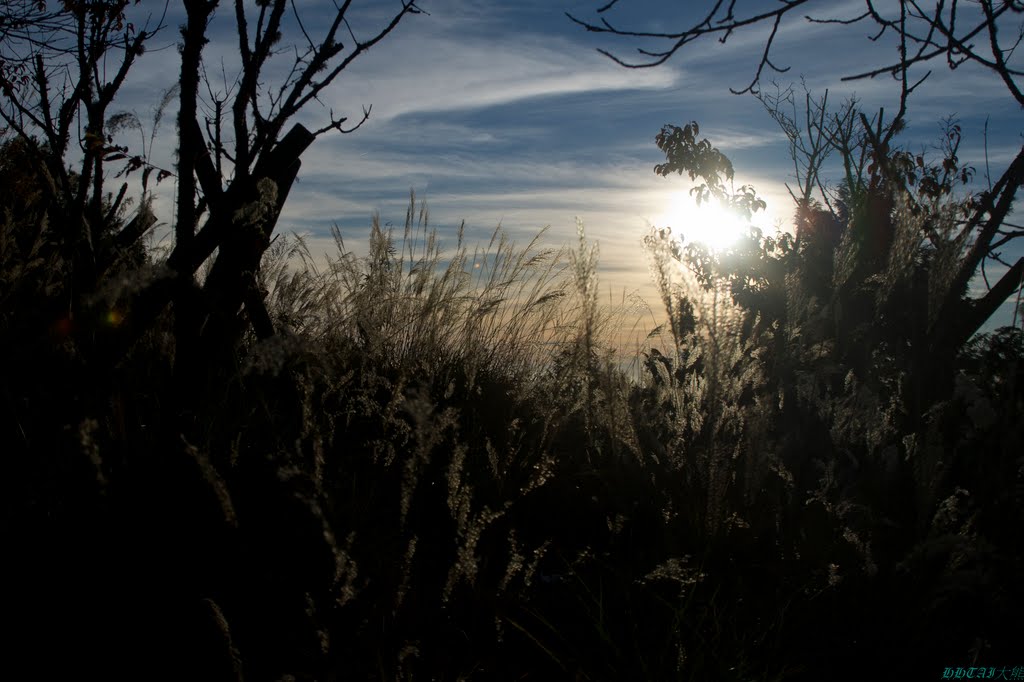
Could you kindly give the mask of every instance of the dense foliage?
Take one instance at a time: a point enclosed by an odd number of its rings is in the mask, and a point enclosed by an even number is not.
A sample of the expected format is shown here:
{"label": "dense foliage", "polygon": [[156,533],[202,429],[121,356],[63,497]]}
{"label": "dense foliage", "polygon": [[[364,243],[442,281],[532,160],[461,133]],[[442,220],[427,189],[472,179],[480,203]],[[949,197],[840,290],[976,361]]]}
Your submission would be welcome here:
{"label": "dense foliage", "polygon": [[[952,357],[922,365],[928,294],[957,256],[930,251],[907,236],[921,225],[920,213],[898,206],[848,221],[831,242],[807,236],[821,208],[804,207],[801,238],[769,241],[756,234],[733,255],[689,254],[656,231],[647,244],[669,318],[642,359],[643,380],[628,381],[612,353],[607,314],[596,305],[596,251],[584,241],[569,254],[513,245],[498,231],[488,248],[471,251],[461,240],[446,255],[413,201],[401,237],[373,222],[368,255],[356,258],[341,239],[327,266],[318,266],[299,239],[278,239],[259,273],[277,334],[261,341],[249,332],[189,380],[195,391],[188,412],[180,412],[171,308],[121,357],[104,352],[105,332],[131,318],[132,290],[160,275],[145,253],[116,258],[112,240],[96,248],[110,265],[82,314],[68,319],[69,257],[14,143],[3,147],[3,212],[0,341],[7,364],[0,408],[0,442],[4,442],[4,612],[10,625],[3,672],[39,679],[91,675],[101,679],[857,679],[877,674],[939,677],[945,667],[1016,664],[1024,498],[1022,334],[1009,328],[977,337]],[[855,248],[868,228],[895,232],[881,253]]]}

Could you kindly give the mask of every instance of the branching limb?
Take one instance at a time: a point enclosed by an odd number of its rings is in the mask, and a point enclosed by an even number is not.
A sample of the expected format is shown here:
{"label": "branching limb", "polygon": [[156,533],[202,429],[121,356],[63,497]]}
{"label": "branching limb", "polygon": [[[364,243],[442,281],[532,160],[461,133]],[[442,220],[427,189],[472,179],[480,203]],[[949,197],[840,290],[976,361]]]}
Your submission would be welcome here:
{"label": "branching limb", "polygon": [[[923,3],[919,0],[901,0],[883,5],[875,0],[863,0],[863,10],[850,16],[824,17],[805,14],[803,18],[811,24],[850,27],[868,22],[878,29],[869,39],[875,43],[887,35],[897,35],[899,55],[898,61],[845,76],[843,80],[857,80],[889,74],[903,80],[911,68],[944,57],[949,68],[954,69],[967,61],[972,61],[997,74],[1017,101],[1024,106],[1024,95],[1016,79],[1024,75],[1010,60],[1016,48],[1024,39],[1024,29],[1018,27],[1011,47],[1005,49],[997,39],[1000,24],[1021,13],[1020,3],[991,0],[982,0],[966,5],[955,0],[937,0],[933,3]],[[735,3],[716,0],[710,4],[710,10],[676,30],[654,31],[633,30],[615,25],[607,15],[617,3],[611,2],[599,8],[596,20],[588,21],[567,13],[568,19],[588,32],[670,44],[663,50],[638,46],[639,61],[629,61],[602,47],[597,51],[619,65],[629,68],[645,68],[663,64],[691,43],[713,38],[724,44],[735,32],[759,25],[770,26],[751,81],[743,89],[731,89],[735,94],[756,93],[765,71],[785,72],[789,67],[776,65],[771,56],[783,17],[811,0],[783,0],[773,9],[745,16],[736,16]],[[982,54],[972,41],[979,37],[987,38],[990,55]],[[907,83],[904,87],[909,94],[922,82],[923,78],[913,84]],[[890,5],[899,8],[898,16],[888,14]]]}

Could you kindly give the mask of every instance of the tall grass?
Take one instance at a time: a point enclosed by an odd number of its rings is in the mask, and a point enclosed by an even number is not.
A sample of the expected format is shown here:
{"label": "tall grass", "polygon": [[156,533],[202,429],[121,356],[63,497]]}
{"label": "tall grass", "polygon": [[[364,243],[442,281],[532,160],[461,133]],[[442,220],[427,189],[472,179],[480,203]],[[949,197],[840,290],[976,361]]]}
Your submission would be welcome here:
{"label": "tall grass", "polygon": [[426,207],[412,196],[400,236],[374,216],[370,229],[368,254],[360,257],[349,250],[339,230],[333,231],[337,253],[326,255],[326,263],[321,266],[300,237],[287,238],[273,247],[261,276],[270,294],[271,309],[280,327],[305,338],[354,344],[362,355],[391,368],[442,376],[456,371],[471,381],[480,373],[498,373],[511,378],[529,376],[545,365],[552,347],[563,341],[566,289],[564,252],[542,247],[543,229],[524,246],[516,245],[499,226],[486,246],[471,247],[465,242],[464,225],[458,227],[452,252],[444,253],[437,230],[431,227]]}
{"label": "tall grass", "polygon": [[[395,231],[372,218],[366,255],[357,255],[335,229],[335,253],[320,258],[301,237],[280,237],[266,256],[260,276],[278,333],[266,341],[247,336],[196,398],[196,427],[183,431],[173,401],[174,342],[171,310],[117,367],[102,366],[91,328],[64,329],[46,291],[59,272],[34,265],[56,234],[40,231],[43,246],[5,250],[0,339],[20,365],[3,390],[2,437],[10,448],[3,543],[17,561],[3,596],[23,630],[7,669],[45,678],[83,670],[111,678],[328,679],[852,679],[877,670],[940,675],[944,666],[1005,664],[1013,645],[1022,502],[1020,333],[1008,331],[980,341],[958,361],[955,389],[911,416],[904,395],[912,374],[882,334],[865,333],[867,353],[846,354],[836,336],[836,303],[811,286],[798,261],[779,283],[785,312],[779,319],[755,318],[724,289],[695,282],[655,240],[647,242],[666,317],[648,335],[632,381],[616,352],[614,313],[598,301],[598,252],[579,225],[576,244],[563,250],[542,247],[543,233],[519,246],[500,227],[481,248],[469,246],[462,226],[448,246],[412,196],[403,228]],[[857,301],[882,309],[899,299],[920,266],[908,229],[901,247]],[[23,215],[5,220],[0,244],[14,244],[39,226]],[[839,286],[859,284],[838,253]]]}

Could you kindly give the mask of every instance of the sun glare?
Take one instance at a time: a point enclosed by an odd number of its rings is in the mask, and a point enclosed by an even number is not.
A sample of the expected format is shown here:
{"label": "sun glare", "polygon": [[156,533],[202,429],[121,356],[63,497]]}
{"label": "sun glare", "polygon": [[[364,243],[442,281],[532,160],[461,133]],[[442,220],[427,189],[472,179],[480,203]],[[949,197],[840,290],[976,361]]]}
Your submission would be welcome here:
{"label": "sun glare", "polygon": [[655,223],[655,227],[672,227],[672,233],[687,243],[701,242],[713,250],[722,250],[733,244],[745,230],[748,225],[740,217],[723,208],[716,202],[706,202],[698,207],[695,199],[686,192],[676,192],[671,195],[668,206]]}

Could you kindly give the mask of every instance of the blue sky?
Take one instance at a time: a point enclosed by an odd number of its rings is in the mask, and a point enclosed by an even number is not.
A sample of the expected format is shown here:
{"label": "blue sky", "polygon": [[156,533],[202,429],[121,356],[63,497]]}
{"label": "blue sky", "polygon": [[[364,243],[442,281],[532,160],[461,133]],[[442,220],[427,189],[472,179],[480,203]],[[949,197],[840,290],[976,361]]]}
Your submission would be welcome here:
{"label": "blue sky", "polygon": [[[565,11],[590,20],[603,2],[592,0],[421,0],[428,15],[409,16],[396,31],[340,75],[322,104],[303,111],[301,121],[322,126],[330,109],[357,119],[363,106],[373,105],[370,120],[354,134],[322,136],[304,155],[300,180],[291,195],[278,229],[309,234],[315,251],[329,250],[329,226],[337,223],[351,248],[361,249],[375,210],[387,221],[402,222],[410,189],[428,202],[432,224],[454,240],[454,230],[464,219],[470,239],[486,240],[498,223],[524,243],[548,225],[547,244],[555,246],[574,240],[577,215],[600,246],[602,291],[637,292],[658,309],[640,242],[651,223],[660,227],[674,219],[690,185],[685,177],[656,177],[652,166],[664,160],[653,140],[662,125],[699,121],[702,133],[734,161],[737,185],[751,183],[768,202],[768,210],[754,222],[766,230],[787,222],[793,208],[782,182],[793,180],[785,139],[757,99],[729,94],[729,87],[744,87],[754,73],[767,27],[735,35],[724,47],[713,40],[695,44],[658,68],[626,70],[595,52],[599,46],[628,57],[637,44],[585,32],[566,18]],[[938,140],[940,118],[956,114],[965,132],[960,157],[977,168],[979,181],[984,180],[984,125],[988,118],[988,157],[993,176],[997,176],[1021,147],[1021,112],[997,78],[965,67],[951,73],[941,64],[911,100],[905,144],[916,151]],[[855,93],[866,111],[896,110],[898,89],[890,78],[841,84],[840,76],[894,60],[895,47],[868,41],[869,27],[813,27],[798,19],[782,26],[773,59],[792,70],[774,77],[784,86],[804,80],[816,95],[829,88],[833,103]],[[162,91],[177,80],[176,27],[182,19],[170,14],[163,33],[139,64],[120,104],[145,118]],[[667,16],[653,0],[621,0],[609,17],[625,27],[661,30],[686,17]],[[236,53],[232,11],[224,6],[214,20],[205,54],[211,73],[223,62],[230,80]],[[357,33],[376,25],[398,2],[369,2],[353,25]],[[298,3],[308,28],[331,9],[331,3],[309,0]],[[157,148],[167,164],[173,164],[173,149]],[[855,8],[864,6],[857,0],[831,6]],[[999,321],[1007,324],[1013,307],[1007,306]],[[164,133],[172,131],[169,113]]]}

